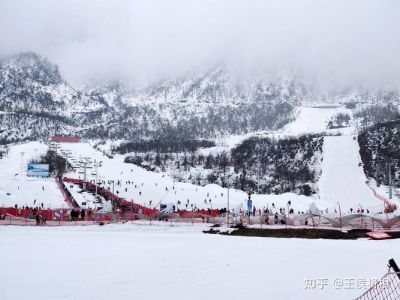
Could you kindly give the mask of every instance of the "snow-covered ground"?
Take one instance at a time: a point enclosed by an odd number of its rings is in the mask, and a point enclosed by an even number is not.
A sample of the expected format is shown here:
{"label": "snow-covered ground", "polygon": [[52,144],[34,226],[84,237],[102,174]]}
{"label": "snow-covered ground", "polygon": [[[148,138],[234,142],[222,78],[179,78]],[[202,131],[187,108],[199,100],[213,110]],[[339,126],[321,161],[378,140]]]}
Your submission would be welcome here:
{"label": "snow-covered ground", "polygon": [[302,134],[317,133],[330,132],[334,132],[331,130],[327,130],[328,123],[333,117],[339,113],[347,113],[350,115],[352,114],[351,110],[341,107],[334,108],[330,107],[309,107],[303,106],[299,108],[299,109],[297,118],[286,126],[284,128],[281,132],[278,132],[278,135],[287,136],[294,136]]}
{"label": "snow-covered ground", "polygon": [[[119,225],[49,228],[0,226],[0,246],[2,259],[0,277],[1,300],[38,299],[167,299],[239,299],[353,299],[365,291],[365,284],[376,278],[380,278],[387,270],[386,264],[389,258],[398,258],[399,240],[375,241],[365,240],[318,240],[235,237],[216,235],[206,235],[201,232],[203,225],[169,227],[168,223],[154,223],[151,227],[146,223],[128,223]],[[305,280],[327,282],[327,286],[305,289]],[[333,282],[338,278],[344,281],[353,280],[349,289],[344,285],[334,287]]]}
{"label": "snow-covered ground", "polygon": [[[215,184],[211,184],[204,187],[198,186],[188,183],[176,182],[169,176],[164,174],[147,171],[140,167],[130,164],[124,163],[124,156],[118,154],[112,159],[105,156],[100,152],[94,149],[87,143],[62,143],[60,145],[63,150],[69,152],[72,156],[71,160],[79,160],[79,156],[86,157],[90,157],[92,161],[102,161],[102,165],[98,167],[97,179],[107,181],[114,180],[115,184],[106,184],[105,186],[127,200],[148,206],[154,206],[160,203],[171,203],[176,204],[180,201],[179,209],[185,209],[188,202],[188,209],[191,209],[192,204],[199,208],[222,208],[227,207],[228,195],[228,190]],[[289,193],[281,195],[252,195],[253,203],[257,208],[271,207],[273,202],[277,208],[282,207],[286,207],[289,200],[291,201],[295,210],[306,211],[315,199],[308,197]],[[246,207],[247,194],[243,191],[230,189],[229,193],[230,209],[240,206]],[[78,171],[66,174],[66,176],[76,178],[83,178],[83,174]],[[87,171],[87,180],[95,180],[96,176],[90,171]],[[121,185],[117,185],[117,180],[121,180]],[[127,181],[131,181],[131,184],[126,184]]]}
{"label": "snow-covered ground", "polygon": [[392,187],[392,199],[389,199],[390,192],[389,191],[389,186],[381,184],[380,186],[377,186],[376,182],[373,178],[370,183],[370,186],[380,195],[384,197],[390,201],[394,203],[399,207],[400,207],[400,198],[399,189],[394,187]]}
{"label": "snow-covered ground", "polygon": [[[296,136],[304,134],[322,133],[326,132],[327,133],[349,132],[349,129],[343,128],[339,130],[328,130],[327,127],[328,123],[333,117],[339,113],[345,113],[351,115],[352,111],[341,106],[339,107],[329,107],[331,106],[323,107],[302,106],[297,109],[295,120],[286,125],[285,127],[280,130],[274,131],[266,131],[256,132],[240,135],[233,135],[222,138],[218,141],[218,146],[210,149],[217,151],[228,150],[250,137],[255,136],[266,136],[280,138],[291,136]],[[208,153],[207,148],[205,153]]]}
{"label": "snow-covered ground", "polygon": [[[336,208],[339,201],[345,210],[352,207],[357,209],[360,204],[371,209],[382,210],[382,206],[365,184],[366,179],[361,167],[357,166],[360,161],[358,143],[353,140],[351,135],[353,127],[335,130],[345,136],[338,136],[326,137],[323,156],[322,175],[319,185],[321,190],[320,194],[308,197],[293,194],[273,195],[253,195],[252,199],[256,208],[271,207],[273,203],[277,207],[285,207],[290,200],[295,211],[306,211],[312,202],[316,202],[318,208],[322,209],[329,208]],[[180,208],[191,208],[192,204],[200,208],[222,208],[227,206],[227,190],[216,185],[201,187],[186,183],[175,182],[168,175],[146,171],[139,167],[123,163],[124,156],[115,155],[114,159],[109,159],[99,152],[91,148],[89,144],[79,143],[81,144],[61,144],[62,148],[70,151],[76,159],[80,156],[103,161],[103,165],[99,167],[98,176],[105,180],[120,180],[122,185],[115,188],[121,197],[146,205],[156,205],[161,201],[165,203],[182,203]],[[306,132],[326,132],[326,125],[333,116],[340,112],[349,112],[343,108],[324,108],[301,107],[298,119],[279,133],[285,135],[298,134]],[[230,207],[246,206],[247,193],[237,190],[230,190]],[[226,140],[228,148],[241,140],[237,137],[231,137]],[[82,174],[72,173],[67,176],[82,178]],[[125,185],[125,181],[133,181],[134,185]],[[89,179],[95,179],[89,173]]]}
{"label": "snow-covered ground", "polygon": [[358,165],[361,161],[358,142],[350,135],[345,135],[341,136],[333,136],[325,137],[323,147],[324,159],[322,163],[322,173],[319,184],[320,190],[319,194],[320,198],[331,204],[335,205],[339,202],[343,211],[347,211],[352,207],[355,211],[361,207],[376,211],[383,211],[383,202],[374,197],[373,193],[366,184],[367,179],[364,173],[362,165]]}
{"label": "snow-covered ground", "polygon": [[[400,240],[372,241],[366,239],[351,241],[234,237],[202,234],[207,224],[187,224],[156,222],[139,222],[101,226],[73,227],[24,227],[0,226],[0,245],[2,260],[0,264],[0,299],[220,299],[351,299],[361,295],[366,288],[365,284],[385,273],[388,259],[397,257]],[[87,156],[91,161],[102,162],[97,170],[97,179],[115,182],[104,185],[128,200],[154,207],[160,202],[177,204],[180,200],[179,208],[194,205],[200,208],[227,207],[228,190],[216,185],[202,187],[175,181],[165,174],[150,172],[134,165],[124,163],[124,156],[116,155],[112,160],[86,143],[59,144],[71,162]],[[321,209],[336,208],[339,201],[343,211],[360,207],[382,211],[382,203],[375,198],[365,183],[366,178],[360,165],[359,146],[352,136],[353,128],[339,129],[343,136],[329,136],[325,138],[319,196],[307,197],[293,194],[273,195],[252,195],[253,203],[257,208],[285,207],[290,200],[295,211],[307,211],[312,201]],[[16,204],[33,206],[34,199],[46,207],[66,207],[62,196],[53,179],[29,178],[24,172],[27,161],[45,154],[47,146],[37,142],[11,146],[8,156],[0,160],[0,205],[9,206]],[[299,118],[277,134],[283,136],[326,131],[326,124],[337,112],[343,112],[343,108],[318,108],[302,107],[299,112]],[[229,194],[230,208],[245,206],[247,196],[245,192],[230,189]],[[93,196],[80,190],[74,184],[71,191],[78,202],[93,203]],[[221,148],[231,147],[240,141],[240,137],[230,137]],[[317,283],[316,289],[305,289],[305,280]],[[76,178],[84,178],[78,170],[65,175]],[[96,178],[93,167],[87,172],[89,181]],[[333,284],[337,278],[344,284],[338,287]],[[352,282],[351,288],[346,288],[345,282]],[[323,282],[327,286],[317,286]]]}
{"label": "snow-covered ground", "polygon": [[66,183],[66,186],[72,196],[79,205],[83,208],[87,209],[91,208],[94,209],[101,208],[102,211],[112,211],[112,208],[111,201],[105,201],[105,199],[99,196],[98,197],[102,199],[102,203],[99,203],[98,199],[96,199],[95,195],[92,193],[82,190],[78,184],[72,184]]}
{"label": "snow-covered ground", "polygon": [[[103,153],[92,148],[89,143],[61,143],[60,150],[74,165],[81,157],[88,157],[92,161],[102,162],[97,173],[97,179],[107,181],[114,180],[114,187],[112,183],[104,185],[128,200],[154,207],[161,202],[174,204],[181,203],[178,207],[182,209],[195,207],[202,208],[222,208],[227,207],[228,199],[228,190],[217,185],[197,186],[192,184],[176,182],[166,174],[150,172],[134,165],[124,163],[124,155],[117,155],[112,159],[106,157]],[[375,209],[381,211],[383,207],[382,203],[374,197],[372,193],[365,183],[366,179],[362,169],[358,165],[360,161],[358,144],[352,137],[353,127],[338,130],[343,136],[329,136],[325,138],[322,168],[322,174],[319,184],[320,190],[319,195],[307,197],[289,193],[281,195],[252,195],[253,203],[257,208],[271,207],[273,203],[278,210],[281,206],[285,208],[290,200],[295,211],[307,211],[311,203],[315,202],[319,209],[337,208],[337,201],[341,204],[344,212],[350,208],[357,209],[360,205],[364,208]],[[11,206],[15,204],[32,206],[35,199],[37,205],[43,202],[45,207],[58,207],[65,206],[62,196],[53,179],[31,178],[27,177],[25,173],[21,174],[21,167],[25,171],[26,162],[45,153],[47,149],[46,145],[36,142],[11,146],[9,155],[0,161],[0,205]],[[345,108],[324,108],[300,107],[298,120],[289,125],[280,133],[285,135],[304,132],[313,128],[313,132],[324,131],[327,122],[338,112],[347,112]],[[242,191],[230,189],[229,196],[230,208],[246,207],[247,194]],[[75,193],[78,203],[91,203],[95,199],[89,194]],[[86,178],[93,181],[96,177],[94,168],[88,170]],[[76,178],[83,178],[83,174],[78,170],[65,175]],[[231,137],[228,141],[229,147],[239,140]],[[122,185],[117,184],[118,179]],[[25,156],[20,156],[23,151]]]}
{"label": "snow-covered ground", "polygon": [[38,178],[26,176],[27,164],[31,159],[38,159],[47,152],[47,145],[37,142],[30,142],[11,146],[8,155],[0,160],[0,206],[10,207],[18,204],[19,207],[24,206],[39,206],[43,203],[44,208],[52,208],[66,206],[62,195],[55,182],[54,178]]}
{"label": "snow-covered ground", "polygon": [[[167,203],[182,203],[180,208],[186,208],[186,203],[190,209],[192,205],[201,208],[220,208],[227,207],[227,190],[216,185],[209,185],[205,187],[201,187],[186,183],[175,182],[168,175],[145,171],[141,168],[134,165],[123,163],[124,156],[116,155],[113,159],[109,159],[100,152],[91,148],[89,144],[81,143],[77,144],[61,144],[62,149],[70,151],[75,161],[82,157],[89,157],[93,160],[102,161],[103,165],[98,169],[98,180],[121,180],[121,186],[114,187],[119,195],[127,199],[146,205],[151,202],[153,206],[160,202]],[[342,107],[335,108],[329,107],[325,108],[301,107],[298,113],[298,118],[279,132],[273,134],[278,137],[306,133],[320,133],[326,131],[326,125],[333,116],[340,112],[350,112]],[[254,205],[258,208],[269,207],[274,203],[276,207],[286,207],[288,201],[292,202],[294,210],[303,211],[308,209],[310,204],[315,201],[320,209],[336,206],[337,200],[332,203],[327,202],[317,197],[305,197],[289,193],[281,195],[252,195]],[[236,144],[251,135],[232,136],[220,141],[221,145],[210,149],[205,149],[206,152],[228,150]],[[247,193],[236,190],[230,190],[230,208],[246,205]],[[82,174],[77,172],[68,174],[69,177],[83,178]],[[125,181],[131,181],[135,184],[125,185]],[[88,179],[96,178],[88,172]],[[343,132],[351,129],[342,129]],[[263,133],[269,135],[273,133]]]}

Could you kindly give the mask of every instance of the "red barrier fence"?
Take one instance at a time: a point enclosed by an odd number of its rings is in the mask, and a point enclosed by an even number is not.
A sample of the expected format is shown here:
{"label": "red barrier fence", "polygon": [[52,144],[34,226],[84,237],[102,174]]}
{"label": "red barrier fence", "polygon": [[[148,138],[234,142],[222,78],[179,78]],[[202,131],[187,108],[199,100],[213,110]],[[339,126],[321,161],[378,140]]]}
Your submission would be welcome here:
{"label": "red barrier fence", "polygon": [[[101,186],[97,185],[97,190],[99,194],[103,195],[106,199],[111,199],[117,203],[119,208],[123,211],[127,212],[125,211],[136,213],[140,212],[140,214],[147,216],[153,216],[160,212],[158,210],[153,208],[149,208],[144,206],[127,200],[116,195],[109,190]],[[210,216],[215,217],[219,215],[219,210],[215,209],[209,210],[204,209],[202,210],[190,211],[182,210],[178,210],[178,214],[179,214],[181,218],[191,218],[196,217]],[[80,179],[64,177],[63,181],[67,183],[80,184],[84,185],[84,180]],[[96,185],[91,182],[85,182],[87,189],[96,190]]]}
{"label": "red barrier fence", "polygon": [[46,219],[49,220],[53,219],[54,213],[54,211],[49,209],[44,210],[40,209],[30,209],[32,208],[24,209],[20,209],[12,207],[7,207],[9,208],[0,208],[0,214],[3,215],[9,215],[16,216],[24,218],[29,218],[33,219],[36,215],[40,215],[41,217]]}
{"label": "red barrier fence", "polygon": [[[34,208],[20,208],[20,209],[12,207],[0,207],[0,218],[11,217],[34,220],[38,214],[40,215],[42,220],[49,221],[53,220],[60,221],[70,221],[72,220],[70,212],[74,209],[46,209],[46,210]],[[130,216],[121,211],[117,213],[97,213],[90,210],[85,210],[85,217],[82,219],[80,215],[76,220],[77,222],[86,221],[101,222],[105,221],[120,220],[136,220],[135,216]]]}
{"label": "red barrier fence", "polygon": [[387,199],[378,193],[377,193],[375,189],[370,186],[369,181],[366,181],[367,186],[370,188],[376,198],[384,203],[385,211],[387,213],[389,213],[394,211],[397,209],[397,205]]}
{"label": "red barrier fence", "polygon": [[212,210],[198,210],[194,211],[178,210],[178,212],[181,218],[200,218],[204,216],[218,217],[219,213],[218,209],[214,209]]}
{"label": "red barrier fence", "polygon": [[[116,195],[109,190],[101,186],[97,185],[97,190],[99,194],[103,196],[107,199],[111,199],[115,203],[116,203],[118,207],[124,211],[128,211],[139,212],[141,209],[141,214],[148,216],[155,215],[158,211],[157,209],[149,208],[139,204],[127,200]],[[96,184],[89,182],[84,182],[82,179],[69,178],[65,177],[64,176],[63,181],[67,183],[79,184],[83,184],[85,183],[87,188],[92,190],[96,190]]]}
{"label": "red barrier fence", "polygon": [[[203,222],[217,224],[243,224],[265,226],[283,226],[287,225],[296,227],[298,226],[306,228],[333,228],[350,230],[351,229],[368,229],[373,231],[380,230],[400,230],[400,217],[393,215],[390,216],[382,214],[374,215],[375,216],[360,214],[348,214],[339,218],[331,215],[299,214],[289,215],[264,213],[260,215],[250,216],[243,214],[230,214],[228,219],[225,213],[217,214],[217,210],[210,211],[206,210],[200,211],[180,211],[168,213],[160,212],[149,216],[129,211],[121,211],[104,213],[85,210],[85,217],[72,218],[71,213],[74,209],[60,209],[46,210],[26,208],[22,209],[16,209],[11,207],[5,208],[0,208],[0,225],[36,225],[36,221],[40,223],[39,225],[57,226],[68,225],[84,225],[104,223],[114,223],[139,220],[147,220],[151,223],[153,221],[167,221],[172,223],[185,222],[192,222],[190,223]],[[35,220],[37,215],[41,216],[40,220]]]}
{"label": "red barrier fence", "polygon": [[59,177],[56,177],[55,179],[57,186],[62,194],[64,198],[64,203],[65,201],[68,206],[68,207],[72,208],[76,207],[75,206],[72,200],[71,200],[69,195],[68,195],[63,187],[63,183],[60,181]]}

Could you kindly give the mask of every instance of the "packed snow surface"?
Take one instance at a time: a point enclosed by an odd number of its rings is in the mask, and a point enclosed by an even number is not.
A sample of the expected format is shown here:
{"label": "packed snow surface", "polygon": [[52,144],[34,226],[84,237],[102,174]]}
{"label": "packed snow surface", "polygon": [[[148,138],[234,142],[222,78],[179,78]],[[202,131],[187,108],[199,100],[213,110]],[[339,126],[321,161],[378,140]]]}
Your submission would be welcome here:
{"label": "packed snow surface", "polygon": [[14,206],[16,203],[19,207],[24,206],[39,206],[43,203],[44,208],[66,207],[67,206],[60,191],[57,186],[54,178],[44,178],[30,177],[26,176],[27,164],[31,159],[37,159],[46,154],[47,148],[45,144],[37,142],[30,142],[11,146],[8,155],[0,159],[0,205],[6,207]]}
{"label": "packed snow surface", "polygon": [[[203,187],[194,185],[190,183],[177,182],[169,176],[165,174],[147,171],[142,168],[132,164],[124,163],[124,155],[116,155],[111,159],[94,149],[87,143],[61,143],[61,149],[68,154],[70,161],[78,161],[86,157],[90,158],[91,162],[101,162],[101,166],[97,167],[97,172],[92,172],[95,168],[88,169],[87,174],[87,180],[96,180],[96,175],[92,175],[97,173],[97,180],[103,180],[110,183],[104,186],[130,201],[148,206],[154,207],[161,203],[177,205],[181,209],[192,209],[192,204],[198,208],[222,208],[227,207],[228,201],[228,190],[215,184],[211,184]],[[289,193],[279,195],[252,195],[253,204],[256,208],[271,207],[273,202],[276,207],[287,207],[287,202],[291,201],[295,209],[302,211],[306,211],[312,202],[319,199]],[[241,190],[229,189],[229,204],[231,209],[239,207],[246,207],[247,194]],[[84,175],[78,169],[74,172],[70,172],[65,176],[83,179]],[[321,204],[322,208],[327,205]],[[132,182],[127,185],[127,181]]]}
{"label": "packed snow surface", "polygon": [[320,181],[320,197],[330,203],[339,202],[343,208],[347,210],[351,208],[358,210],[360,207],[379,210],[383,210],[383,202],[374,197],[373,193],[366,183],[367,179],[364,173],[359,152],[359,146],[357,140],[350,135],[345,135],[341,136],[333,136],[325,137],[323,149],[324,159],[322,163],[322,175]]}
{"label": "packed snow surface", "polygon": [[219,143],[225,146],[224,150],[229,149],[237,145],[247,138],[254,136],[267,136],[277,138],[292,136],[296,136],[304,134],[331,133],[348,132],[352,128],[343,128],[339,130],[328,130],[327,127],[328,123],[333,117],[339,113],[343,113],[351,115],[352,111],[343,107],[322,107],[302,106],[297,109],[297,115],[295,119],[280,130],[274,131],[270,131],[254,132],[241,135],[233,135],[222,138]]}
{"label": "packed snow surface", "polygon": [[[397,258],[400,240],[373,241],[365,239],[359,240],[316,240],[240,237],[202,234],[205,225],[175,225],[171,228],[168,222],[147,224],[143,223],[80,227],[20,227],[6,226],[0,227],[0,246],[2,258],[0,277],[1,300],[38,299],[163,299],[167,300],[192,299],[239,299],[354,299],[367,289],[357,285],[358,280],[369,281],[386,274],[388,258]],[[329,284],[321,288],[305,289],[305,280],[317,280],[326,279]],[[337,278],[355,280],[352,288],[334,288],[333,281]]]}
{"label": "packed snow surface", "polygon": [[319,133],[328,132],[327,127],[328,123],[336,114],[341,113],[347,113],[350,115],[352,114],[351,110],[347,109],[343,107],[311,107],[303,106],[298,109],[298,114],[295,120],[287,125],[282,132],[283,135],[295,135],[315,133]]}
{"label": "packed snow surface", "polygon": [[[204,187],[198,186],[188,183],[177,182],[166,174],[150,172],[132,164],[124,164],[124,155],[116,155],[111,159],[98,150],[93,149],[89,143],[61,143],[59,152],[74,165],[86,157],[91,161],[91,168],[87,170],[87,180],[93,180],[97,179],[106,181],[105,187],[128,200],[148,206],[155,207],[162,203],[172,203],[181,209],[202,208],[223,208],[228,206],[228,190],[212,183]],[[344,212],[351,208],[356,209],[360,207],[381,211],[384,205],[375,197],[365,183],[367,179],[360,164],[359,148],[357,141],[352,138],[354,127],[350,127],[328,132],[340,132],[343,136],[326,136],[323,149],[322,173],[319,183],[320,193],[309,197],[288,193],[280,195],[252,195],[253,205],[257,208],[271,208],[272,204],[277,208],[286,208],[289,200],[295,212],[308,210],[311,203],[315,202],[319,210],[328,208],[332,211],[340,203]],[[60,207],[65,206],[62,196],[53,179],[31,178],[26,176],[26,163],[31,159],[44,155],[48,147],[38,141],[11,146],[9,155],[0,161],[0,205],[6,206],[23,205],[35,206],[44,203],[45,207]],[[313,132],[320,132],[326,129],[327,122],[338,112],[347,112],[344,108],[327,108],[301,107],[299,111],[299,118],[278,134],[287,135],[309,131],[314,128]],[[248,196],[244,191],[229,189],[229,209],[245,207]],[[94,200],[93,196],[87,193],[82,193],[75,188],[71,191],[79,203],[86,202],[90,207]],[[77,178],[83,178],[82,169],[77,168],[75,172],[69,172],[66,176]],[[240,139],[232,137],[226,141],[229,147],[233,146]],[[96,172],[94,161],[101,164]]]}

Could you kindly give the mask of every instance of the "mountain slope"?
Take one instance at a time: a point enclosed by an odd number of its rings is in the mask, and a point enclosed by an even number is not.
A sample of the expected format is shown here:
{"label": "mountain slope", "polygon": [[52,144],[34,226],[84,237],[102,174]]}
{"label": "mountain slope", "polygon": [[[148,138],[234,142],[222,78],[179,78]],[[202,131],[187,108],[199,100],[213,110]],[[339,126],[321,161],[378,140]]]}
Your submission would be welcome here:
{"label": "mountain slope", "polygon": [[97,109],[102,105],[95,99],[87,96],[69,86],[63,79],[60,74],[57,66],[53,64],[45,58],[31,52],[27,52],[12,57],[0,63],[0,109],[3,111],[50,112],[54,114],[70,115],[76,111],[89,111]]}
{"label": "mountain slope", "polygon": [[7,58],[0,62],[0,143],[17,142],[15,141],[46,139],[55,133],[70,134],[76,132],[82,123],[75,113],[84,114],[102,109],[106,105],[95,98],[84,94],[68,85],[63,79],[59,72],[58,67],[46,59],[32,52],[27,52]]}
{"label": "mountain slope", "polygon": [[[307,94],[295,81],[283,78],[272,81],[261,80],[249,81],[237,81],[224,69],[219,67],[205,71],[192,72],[183,77],[154,83],[144,88],[127,88],[121,85],[116,89],[114,84],[110,90],[99,89],[113,106],[115,117],[109,120],[111,124],[106,124],[104,129],[116,138],[129,139],[152,138],[158,139],[165,137],[188,139],[199,138],[211,138],[228,134],[240,134],[260,130],[273,130],[282,127],[294,118],[294,107],[298,105]],[[99,134],[97,130],[89,134]]]}
{"label": "mountain slope", "polygon": [[[199,70],[178,78],[162,80],[143,87],[131,86],[117,82],[107,82],[94,87],[77,89],[70,86],[62,77],[57,66],[39,55],[31,52],[25,52],[0,61],[0,143],[24,140],[46,139],[54,133],[69,134],[76,134],[88,139],[140,141],[145,140],[164,140],[211,139],[232,134],[239,135],[257,131],[277,130],[296,118],[296,108],[302,103],[325,99],[326,95],[320,93],[294,76],[284,75],[272,78],[239,78],[232,75],[227,69],[220,67]],[[341,99],[358,101],[365,94],[354,88],[328,96],[336,101]],[[382,97],[391,101],[398,101],[398,92],[375,94],[371,92],[375,98]]]}

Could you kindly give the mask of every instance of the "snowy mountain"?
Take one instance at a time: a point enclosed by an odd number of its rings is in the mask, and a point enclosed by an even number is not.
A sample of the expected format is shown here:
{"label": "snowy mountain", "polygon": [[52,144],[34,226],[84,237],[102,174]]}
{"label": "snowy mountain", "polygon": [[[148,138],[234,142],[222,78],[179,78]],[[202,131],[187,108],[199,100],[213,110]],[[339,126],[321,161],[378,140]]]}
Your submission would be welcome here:
{"label": "snowy mountain", "polygon": [[0,109],[3,111],[24,111],[32,113],[35,112],[41,113],[46,112],[54,114],[69,116],[74,112],[83,112],[92,111],[100,108],[103,104],[96,99],[83,94],[70,86],[64,81],[60,74],[57,66],[53,64],[45,58],[31,52],[26,52],[7,59],[0,63]]}
{"label": "snowy mountain", "polygon": [[389,87],[385,88],[382,87],[378,88],[368,88],[357,86],[354,86],[338,91],[336,93],[327,97],[328,99],[332,97],[332,101],[344,103],[349,102],[357,103],[380,104],[400,104],[400,92],[398,89]]}
{"label": "snowy mountain", "polygon": [[249,80],[244,79],[240,79],[232,74],[227,68],[221,66],[208,69],[195,71],[180,77],[157,82],[140,90],[136,90],[134,94],[127,98],[127,102],[133,105],[137,103],[148,102],[160,103],[179,102],[183,103],[192,102],[199,104],[204,104],[204,103],[237,105],[246,102],[264,102],[270,104],[278,101],[292,103],[299,103],[307,96],[307,92],[302,84],[287,76],[282,76],[273,79],[260,77]]}
{"label": "snowy mountain", "polygon": [[76,114],[87,114],[100,109],[106,105],[97,99],[84,94],[68,85],[59,73],[58,67],[43,57],[31,52],[26,52],[0,61],[0,142],[5,143],[26,140],[36,140],[46,139],[56,132],[66,134],[76,132],[75,127],[82,125],[76,118]]}
{"label": "snowy mountain", "polygon": [[252,131],[278,129],[294,118],[294,107],[299,104],[304,95],[298,93],[299,88],[291,81],[287,87],[284,82],[267,82],[235,83],[228,73],[219,67],[205,72],[193,73],[184,78],[159,82],[140,89],[125,89],[120,85],[118,89],[107,90],[101,89],[109,103],[112,102],[115,115],[101,130],[94,128],[88,135],[101,135],[102,131],[107,132],[109,137],[130,140],[134,139],[170,137],[181,138],[213,138],[220,135],[248,133]]}
{"label": "snowy mountain", "polygon": [[[4,59],[0,63],[0,143],[6,143],[16,141],[46,139],[54,133],[65,134],[76,134],[88,139],[137,141],[146,140],[161,140],[214,139],[222,136],[246,134],[251,132],[276,130],[281,128],[296,118],[296,107],[303,103],[312,103],[327,99],[327,95],[319,92],[313,87],[304,83],[294,76],[282,75],[271,78],[263,77],[242,78],[235,76],[228,70],[221,66],[194,71],[183,76],[151,83],[143,87],[133,86],[120,82],[105,82],[93,87],[74,88],[64,80],[57,66],[44,57],[31,52],[26,52]],[[354,89],[350,89],[329,96],[332,101],[357,101],[367,95],[369,100],[384,98],[388,101],[398,101],[399,94],[393,91],[387,93]]]}
{"label": "snowy mountain", "polygon": [[78,134],[86,138],[135,140],[165,137],[180,138],[213,138],[219,135],[245,133],[258,130],[278,129],[294,118],[294,107],[302,101],[305,91],[292,80],[285,78],[269,81],[256,80],[251,82],[241,82],[234,79],[222,68],[213,68],[206,71],[194,72],[178,79],[161,81],[142,88],[128,86],[118,82],[109,82],[93,88],[74,89],[62,77],[57,66],[39,55],[31,52],[27,52],[2,60],[0,64],[0,109],[1,139],[3,143],[22,140],[45,139],[53,133]]}

